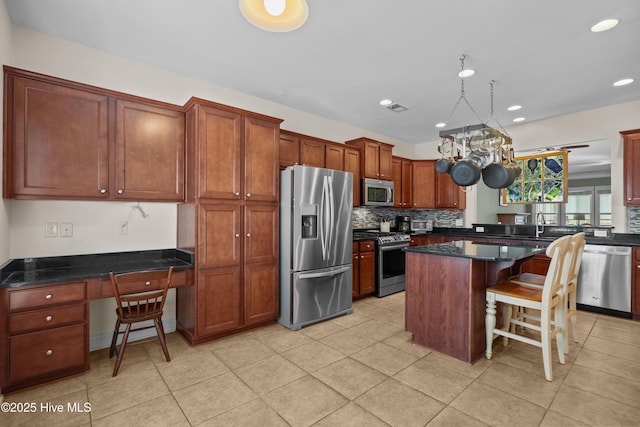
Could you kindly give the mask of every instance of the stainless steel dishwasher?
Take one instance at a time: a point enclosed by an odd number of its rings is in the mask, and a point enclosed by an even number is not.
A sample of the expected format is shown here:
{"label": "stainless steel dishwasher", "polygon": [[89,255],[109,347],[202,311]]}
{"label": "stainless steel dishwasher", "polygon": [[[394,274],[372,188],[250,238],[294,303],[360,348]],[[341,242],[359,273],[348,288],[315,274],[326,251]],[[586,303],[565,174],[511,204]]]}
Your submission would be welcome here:
{"label": "stainless steel dishwasher", "polygon": [[629,313],[631,312],[631,248],[619,246],[586,245],[584,250],[577,288],[577,303],[583,305]]}

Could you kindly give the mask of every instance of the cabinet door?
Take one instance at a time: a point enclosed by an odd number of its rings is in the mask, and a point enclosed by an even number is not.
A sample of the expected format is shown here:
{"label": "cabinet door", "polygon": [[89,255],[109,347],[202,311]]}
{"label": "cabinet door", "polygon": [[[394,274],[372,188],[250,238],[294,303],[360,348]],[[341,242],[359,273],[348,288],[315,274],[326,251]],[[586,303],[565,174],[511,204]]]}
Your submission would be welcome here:
{"label": "cabinet door", "polygon": [[299,138],[284,134],[280,132],[279,151],[279,163],[281,169],[300,163],[300,147]]}
{"label": "cabinet door", "polygon": [[115,151],[116,155],[115,176],[115,187],[111,189],[111,196],[119,199],[165,201],[184,201],[185,129],[185,117],[183,112],[131,101],[116,100],[116,128]]}
{"label": "cabinet door", "polygon": [[225,199],[241,199],[241,143],[243,118],[240,114],[208,107],[200,106],[198,121],[198,162],[196,166],[200,177],[198,192],[199,197]]}
{"label": "cabinet door", "polygon": [[[363,151],[364,162],[363,173],[364,177],[376,179],[380,179],[379,162],[380,157],[379,156],[379,143],[371,141],[365,141]],[[389,170],[390,175],[392,170]]]}
{"label": "cabinet door", "polygon": [[450,174],[443,174],[435,172],[436,192],[436,208],[443,208],[464,209],[466,206],[466,195],[462,190],[462,188],[453,182]]}
{"label": "cabinet door", "polygon": [[394,205],[396,207],[402,207],[403,203],[402,196],[403,185],[402,178],[402,160],[398,158],[392,158],[392,179],[394,183],[394,192],[395,190]]}
{"label": "cabinet door", "polygon": [[201,268],[229,266],[236,266],[240,264],[241,254],[241,207],[237,204],[208,204],[200,206],[200,226],[198,244],[198,256]]}
{"label": "cabinet door", "polygon": [[13,81],[13,103],[9,99],[9,94],[5,93],[7,113],[5,152],[4,160],[5,174],[4,196],[9,197],[21,196],[47,198],[95,199],[108,197],[109,172],[108,121],[108,100],[107,96],[23,78],[15,77]]}
{"label": "cabinet door", "polygon": [[435,186],[434,182],[435,176],[435,161],[431,160],[425,160],[421,161],[413,161],[413,208],[435,208]]}
{"label": "cabinet door", "polygon": [[352,148],[346,147],[344,156],[344,171],[353,173],[353,206],[360,206],[360,193],[361,183],[360,160],[360,151]]}
{"label": "cabinet door", "polygon": [[369,252],[360,252],[359,267],[359,291],[361,295],[374,292],[375,288],[375,254],[374,250]]}
{"label": "cabinet door", "polygon": [[259,323],[277,319],[279,312],[279,268],[277,263],[269,264],[249,265],[244,268],[244,323],[247,324]]}
{"label": "cabinet door", "polygon": [[240,267],[226,267],[228,268],[203,269],[199,271],[197,288],[198,296],[197,302],[198,308],[197,335],[201,336],[219,333],[235,329],[241,325],[241,296]]}
{"label": "cabinet door", "polygon": [[640,205],[640,168],[636,165],[640,165],[640,129],[634,131],[622,132],[623,136],[624,161],[623,165],[624,171],[624,204],[628,206],[636,206]]}
{"label": "cabinet door", "polygon": [[340,170],[340,171],[344,170],[344,156],[345,148],[340,146],[332,145],[327,144],[325,151],[325,167],[329,169]]}
{"label": "cabinet door", "polygon": [[244,238],[245,244],[244,251],[245,255],[244,264],[267,263],[277,263],[279,252],[279,223],[278,219],[279,207],[276,205],[245,205],[245,217]]}
{"label": "cabinet door", "polygon": [[247,117],[244,126],[245,156],[244,199],[258,201],[278,201],[279,191],[279,124],[264,120]]}
{"label": "cabinet door", "polygon": [[325,144],[320,142],[306,139],[300,139],[300,163],[304,165],[322,168],[326,167],[325,166]]}
{"label": "cabinet door", "polygon": [[[413,202],[412,185],[412,173],[413,169],[412,162],[407,160],[402,160],[401,169],[401,198],[403,207],[411,207]],[[398,194],[397,190],[395,194]]]}
{"label": "cabinet door", "polygon": [[392,178],[392,147],[387,145],[381,144],[379,146],[379,173],[380,179],[391,180]]}

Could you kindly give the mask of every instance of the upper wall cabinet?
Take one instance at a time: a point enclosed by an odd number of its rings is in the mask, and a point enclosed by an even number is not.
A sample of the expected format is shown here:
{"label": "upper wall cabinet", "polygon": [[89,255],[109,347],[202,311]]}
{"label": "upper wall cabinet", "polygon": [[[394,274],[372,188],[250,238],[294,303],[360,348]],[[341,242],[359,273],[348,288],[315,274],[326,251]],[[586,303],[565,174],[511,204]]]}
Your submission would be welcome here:
{"label": "upper wall cabinet", "polygon": [[628,206],[636,206],[640,205],[640,169],[638,166],[640,163],[640,129],[626,131],[620,132],[623,137],[624,163],[623,165],[624,183],[624,204]]}
{"label": "upper wall cabinet", "polygon": [[361,152],[361,172],[364,178],[369,178],[385,180],[392,180],[392,151],[393,145],[388,144],[365,138],[359,138],[350,141],[346,141],[345,144],[355,146],[359,148]]}
{"label": "upper wall cabinet", "polygon": [[28,199],[117,200],[135,200],[177,202],[184,201],[185,121],[181,107],[173,106],[50,77],[5,67],[4,197]]}

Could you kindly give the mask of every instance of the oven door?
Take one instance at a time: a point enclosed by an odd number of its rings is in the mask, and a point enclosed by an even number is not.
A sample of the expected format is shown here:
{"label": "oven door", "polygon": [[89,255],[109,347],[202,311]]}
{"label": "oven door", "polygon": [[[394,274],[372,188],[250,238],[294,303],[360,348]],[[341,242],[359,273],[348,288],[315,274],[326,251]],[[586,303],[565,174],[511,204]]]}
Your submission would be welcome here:
{"label": "oven door", "polygon": [[381,297],[405,290],[405,253],[402,249],[409,246],[409,242],[404,242],[396,244],[383,246],[378,246],[378,266],[375,296]]}

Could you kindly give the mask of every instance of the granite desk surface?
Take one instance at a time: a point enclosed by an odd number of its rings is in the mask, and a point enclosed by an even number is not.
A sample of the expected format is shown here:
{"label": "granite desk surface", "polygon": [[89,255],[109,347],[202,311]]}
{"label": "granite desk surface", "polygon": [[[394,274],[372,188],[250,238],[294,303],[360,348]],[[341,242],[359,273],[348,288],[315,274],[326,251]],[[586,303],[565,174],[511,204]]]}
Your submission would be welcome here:
{"label": "granite desk surface", "polygon": [[194,253],[179,249],[154,250],[78,255],[16,259],[8,261],[0,270],[0,288],[11,288],[39,284],[53,283],[100,278],[107,278],[110,272],[119,273],[137,271],[169,269],[172,265],[175,271],[194,268]]}
{"label": "granite desk surface", "polygon": [[456,241],[420,246],[413,246],[402,249],[405,251],[417,253],[468,258],[489,261],[515,261],[532,256],[539,253],[544,253],[546,249],[544,246],[518,245],[491,244],[489,243],[479,243],[467,240],[458,240]]}

